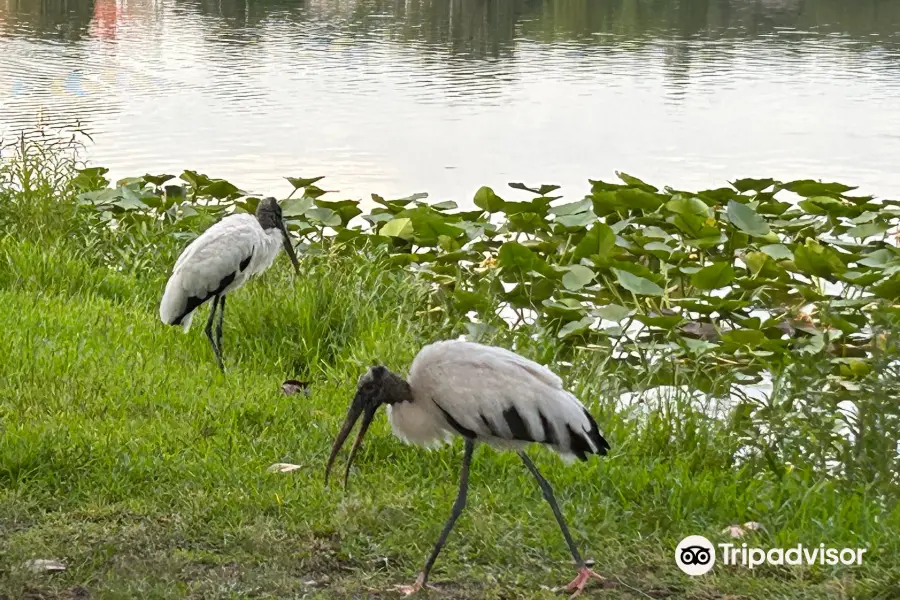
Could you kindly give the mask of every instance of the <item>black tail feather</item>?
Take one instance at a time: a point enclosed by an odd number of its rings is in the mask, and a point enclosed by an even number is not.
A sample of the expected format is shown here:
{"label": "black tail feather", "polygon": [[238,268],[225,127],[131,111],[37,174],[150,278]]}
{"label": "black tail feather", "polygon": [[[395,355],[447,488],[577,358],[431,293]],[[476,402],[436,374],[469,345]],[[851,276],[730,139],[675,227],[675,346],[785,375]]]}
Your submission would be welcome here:
{"label": "black tail feather", "polygon": [[610,446],[606,439],[601,434],[595,420],[589,412],[585,408],[584,413],[590,424],[590,430],[587,432],[590,439],[598,449],[596,453],[597,454],[602,456],[607,454]]}

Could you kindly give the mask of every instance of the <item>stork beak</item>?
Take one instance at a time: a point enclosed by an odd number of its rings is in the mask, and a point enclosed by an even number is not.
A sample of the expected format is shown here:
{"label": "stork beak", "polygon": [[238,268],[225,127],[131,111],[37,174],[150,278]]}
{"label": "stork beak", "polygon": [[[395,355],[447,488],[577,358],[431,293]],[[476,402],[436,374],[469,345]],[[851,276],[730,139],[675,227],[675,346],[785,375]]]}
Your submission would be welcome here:
{"label": "stork beak", "polygon": [[300,274],[299,264],[288,232],[286,226],[282,220],[280,227],[283,237],[283,245],[285,250],[294,266],[295,270],[298,275]]}
{"label": "stork beak", "polygon": [[363,414],[363,419],[357,436],[349,455],[344,477],[344,487],[346,488],[350,470],[353,460],[367,430],[374,418],[378,404],[368,402],[365,396],[357,392],[349,409],[342,427],[333,445],[331,453],[326,466],[325,483],[327,484],[331,468],[339,451],[359,417]]}

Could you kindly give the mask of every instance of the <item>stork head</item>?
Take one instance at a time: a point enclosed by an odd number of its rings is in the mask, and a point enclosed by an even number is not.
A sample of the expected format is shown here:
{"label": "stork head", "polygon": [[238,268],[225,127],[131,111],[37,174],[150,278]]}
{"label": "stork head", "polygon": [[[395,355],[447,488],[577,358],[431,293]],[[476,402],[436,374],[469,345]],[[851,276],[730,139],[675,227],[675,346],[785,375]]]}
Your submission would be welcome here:
{"label": "stork head", "polygon": [[287,230],[282,217],[282,208],[274,197],[266,197],[259,202],[256,211],[256,216],[262,228],[265,230],[276,228],[281,231],[283,240],[283,246],[290,259],[294,266],[296,272],[299,274],[299,264],[295,253]]}
{"label": "stork head", "polygon": [[345,488],[353,459],[377,410],[380,405],[413,400],[409,384],[399,376],[381,365],[372,367],[359,378],[357,390],[340,431],[334,443],[326,467],[325,479],[326,485],[331,468],[340,449],[359,417],[363,416],[361,426],[348,458],[344,479]]}

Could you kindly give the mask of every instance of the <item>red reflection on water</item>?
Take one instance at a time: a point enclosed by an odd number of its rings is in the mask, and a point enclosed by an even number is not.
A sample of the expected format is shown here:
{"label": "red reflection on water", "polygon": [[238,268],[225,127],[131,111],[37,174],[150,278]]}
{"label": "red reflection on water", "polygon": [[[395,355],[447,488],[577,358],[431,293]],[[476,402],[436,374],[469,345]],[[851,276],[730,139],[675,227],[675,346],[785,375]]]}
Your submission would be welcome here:
{"label": "red reflection on water", "polygon": [[116,39],[118,9],[117,0],[95,0],[93,15],[91,22],[91,31],[93,35],[104,39],[111,40]]}

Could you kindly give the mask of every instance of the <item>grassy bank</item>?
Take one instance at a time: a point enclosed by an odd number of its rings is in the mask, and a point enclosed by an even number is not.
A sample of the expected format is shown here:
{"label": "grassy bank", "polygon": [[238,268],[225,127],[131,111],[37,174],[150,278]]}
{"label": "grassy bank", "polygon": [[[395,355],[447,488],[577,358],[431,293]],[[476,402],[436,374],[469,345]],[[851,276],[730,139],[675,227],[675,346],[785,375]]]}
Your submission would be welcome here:
{"label": "grassy bank", "polygon": [[[199,210],[195,217],[152,224],[115,211],[123,225],[109,229],[101,211],[76,201],[85,177],[61,163],[16,154],[6,157],[0,199],[0,356],[0,598],[294,598],[395,597],[391,584],[411,582],[441,529],[456,491],[462,444],[428,452],[397,442],[380,416],[361,451],[348,491],[323,484],[324,461],[360,374],[374,359],[403,370],[423,343],[473,330],[472,325],[437,301],[429,278],[411,274],[392,253],[352,251],[310,242],[300,277],[292,275],[283,256],[270,272],[231,297],[224,341],[228,376],[219,374],[200,326],[185,335],[160,323],[156,311],[166,275],[188,236],[219,216]],[[821,469],[815,460],[784,460],[807,450],[778,447],[756,460],[736,459],[759,444],[733,412],[724,419],[711,418],[691,398],[690,369],[669,393],[633,406],[619,401],[619,393],[645,391],[657,383],[651,362],[626,370],[607,354],[539,327],[505,330],[495,323],[489,339],[555,365],[597,418],[614,448],[608,458],[567,466],[543,448],[530,452],[553,484],[577,541],[610,583],[589,588],[587,598],[895,598],[900,596],[900,520],[895,481],[881,475],[892,463],[855,462],[856,476]],[[483,448],[476,451],[469,502],[434,569],[435,596],[453,598],[559,598],[550,588],[566,583],[573,574],[564,542],[536,486],[515,456]],[[680,573],[674,562],[674,546],[688,534],[728,541],[722,528],[751,520],[766,527],[739,541],[765,547],[804,545],[869,548],[862,566],[722,567],[695,579]],[[769,410],[769,429],[807,427],[793,433],[816,447],[828,423]],[[311,397],[283,396],[279,385],[287,377],[312,380]],[[32,573],[24,565],[34,558],[59,559],[68,567],[62,573]],[[792,383],[823,387],[830,373],[805,372]],[[302,466],[288,474],[266,472],[275,461]],[[309,221],[306,236],[314,242],[321,225]],[[895,383],[872,387],[874,398]]]}

